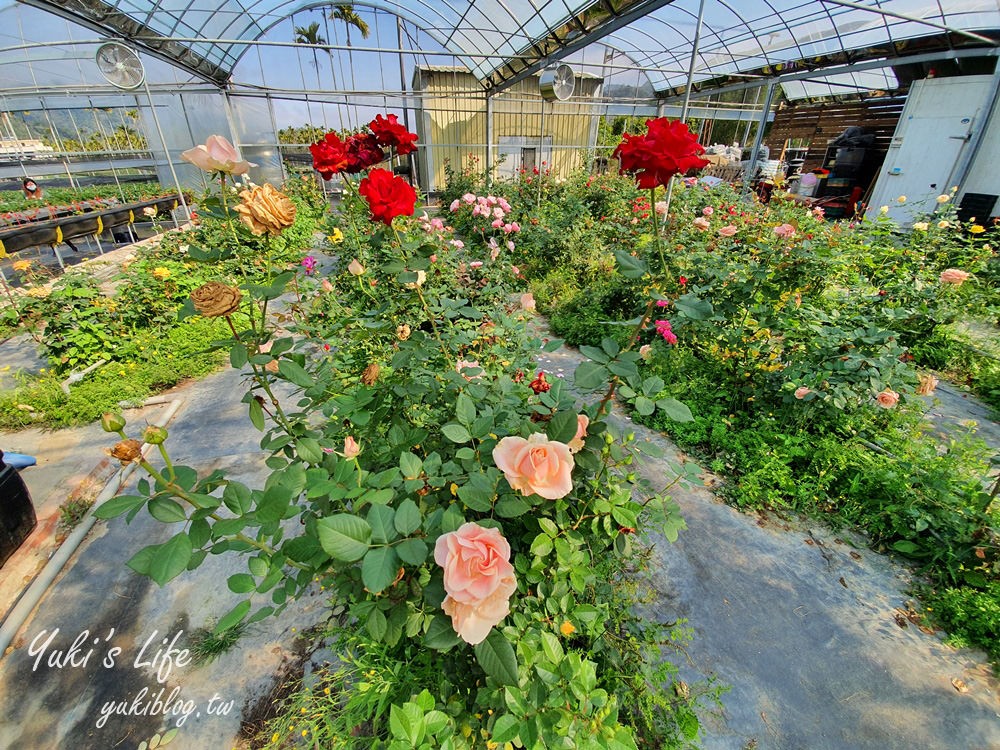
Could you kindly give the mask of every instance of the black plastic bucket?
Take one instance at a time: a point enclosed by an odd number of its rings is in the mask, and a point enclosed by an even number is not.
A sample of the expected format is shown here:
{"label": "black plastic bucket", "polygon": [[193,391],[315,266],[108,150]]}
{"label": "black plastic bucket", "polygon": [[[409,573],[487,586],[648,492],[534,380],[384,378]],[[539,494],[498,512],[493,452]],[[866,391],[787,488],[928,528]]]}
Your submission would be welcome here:
{"label": "black plastic bucket", "polygon": [[3,455],[0,451],[0,566],[21,546],[37,524],[37,519],[29,492],[18,472],[12,467],[3,462]]}

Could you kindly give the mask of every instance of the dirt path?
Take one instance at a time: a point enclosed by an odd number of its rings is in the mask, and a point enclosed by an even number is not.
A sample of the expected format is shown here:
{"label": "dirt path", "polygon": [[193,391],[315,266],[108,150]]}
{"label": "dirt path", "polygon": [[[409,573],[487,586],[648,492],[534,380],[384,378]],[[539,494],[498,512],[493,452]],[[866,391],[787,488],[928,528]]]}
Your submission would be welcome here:
{"label": "dirt path", "polygon": [[[723,698],[723,714],[710,720],[701,741],[707,750],[995,750],[1000,747],[1000,683],[993,677],[983,653],[950,649],[937,636],[924,633],[905,619],[909,572],[888,558],[868,550],[861,539],[804,522],[789,523],[745,515],[722,503],[707,487],[677,486],[671,490],[689,526],[674,544],[656,537],[650,574],[659,599],[643,609],[648,616],[667,622],[686,617],[695,637],[686,654],[670,655],[690,681],[711,675],[732,688]],[[637,440],[656,442],[666,453],[666,460],[643,459],[638,469],[656,490],[665,486],[675,475],[669,463],[687,459],[663,435],[634,424],[619,410],[614,418],[635,432]],[[542,367],[569,380],[582,356],[565,347],[538,360]],[[945,402],[947,414],[962,420],[962,405],[976,403],[957,395]],[[964,680],[969,692],[957,692],[952,679]]]}

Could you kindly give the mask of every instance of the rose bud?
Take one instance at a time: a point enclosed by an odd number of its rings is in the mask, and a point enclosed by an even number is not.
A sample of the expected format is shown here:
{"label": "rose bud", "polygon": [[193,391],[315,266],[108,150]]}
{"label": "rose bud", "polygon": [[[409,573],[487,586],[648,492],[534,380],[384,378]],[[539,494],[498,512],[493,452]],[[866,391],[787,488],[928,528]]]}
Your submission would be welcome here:
{"label": "rose bud", "polygon": [[116,433],[121,431],[126,425],[126,421],[122,415],[111,412],[105,412],[101,418],[101,426],[104,431],[110,433]]}
{"label": "rose bud", "polygon": [[168,436],[168,431],[163,427],[155,425],[148,425],[143,432],[143,441],[149,444],[158,445],[164,443]]}

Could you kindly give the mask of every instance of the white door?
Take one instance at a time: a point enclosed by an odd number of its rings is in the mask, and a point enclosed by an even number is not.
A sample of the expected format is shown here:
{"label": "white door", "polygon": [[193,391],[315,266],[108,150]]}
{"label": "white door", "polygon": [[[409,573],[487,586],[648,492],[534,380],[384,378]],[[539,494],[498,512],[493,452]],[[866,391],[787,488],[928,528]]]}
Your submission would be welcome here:
{"label": "white door", "polygon": [[[869,218],[883,205],[889,206],[891,217],[904,226],[911,224],[915,215],[935,209],[937,195],[949,193],[956,167],[987,102],[990,90],[991,76],[966,76],[915,81],[912,87],[869,203]],[[908,198],[904,206],[897,199],[904,194]]]}

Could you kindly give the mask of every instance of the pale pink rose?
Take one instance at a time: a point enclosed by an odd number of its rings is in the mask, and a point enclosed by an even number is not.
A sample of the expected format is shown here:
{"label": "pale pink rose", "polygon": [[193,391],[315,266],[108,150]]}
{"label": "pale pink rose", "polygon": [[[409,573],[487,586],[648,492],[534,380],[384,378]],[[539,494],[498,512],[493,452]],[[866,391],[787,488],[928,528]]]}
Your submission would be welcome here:
{"label": "pale pink rose", "polygon": [[474,645],[483,641],[492,629],[509,614],[509,599],[517,587],[513,566],[510,562],[510,546],[499,530],[467,522],[455,531],[441,535],[435,543],[434,560],[444,570],[443,583],[447,595],[442,604],[443,611],[451,617],[454,630],[467,643]]}
{"label": "pale pink rose", "polygon": [[645,361],[649,361],[652,356],[652,348],[650,344],[646,344],[639,347],[639,354],[641,358]]}
{"label": "pale pink rose", "polygon": [[324,292],[331,292],[335,289],[332,284],[328,279],[324,278],[321,282],[321,287]]}
{"label": "pale pink rose", "polygon": [[509,240],[506,242],[506,246],[509,251],[513,251],[515,248],[515,244],[513,241]]}
{"label": "pale pink rose", "polygon": [[821,220],[825,217],[825,210],[821,207],[815,207],[812,211],[814,217]]}
{"label": "pale pink rose", "polygon": [[452,240],[447,244],[449,244],[457,249],[464,249],[464,242],[460,240]]}
{"label": "pale pink rose", "polygon": [[469,263],[469,267],[473,269],[477,269],[483,266],[485,264],[481,261],[473,261]]}
{"label": "pale pink rose", "polygon": [[521,295],[520,302],[521,307],[526,311],[534,311],[536,308],[536,302],[532,293],[528,292]]}
{"label": "pale pink rose", "polygon": [[794,391],[794,398],[801,400],[805,398],[805,396],[811,393],[811,389],[805,386],[801,386]]}
{"label": "pale pink rose", "polygon": [[654,205],[654,209],[656,214],[660,216],[664,216],[667,214],[668,208],[666,201],[657,201]]}
{"label": "pale pink rose", "polygon": [[899,400],[899,394],[891,389],[887,388],[876,396],[876,400],[879,406],[884,409],[889,409],[895,407]]}
{"label": "pale pink rose", "polygon": [[796,231],[794,226],[786,223],[775,227],[773,230],[776,235],[781,238],[786,239],[793,237]]}
{"label": "pale pink rose", "polygon": [[455,199],[450,205],[450,212],[456,212],[462,203],[459,199]]}
{"label": "pale pink rose", "polygon": [[499,257],[501,250],[499,245],[494,244],[491,249],[490,256],[491,261],[495,261]]}
{"label": "pale pink rose", "polygon": [[359,276],[364,274],[365,270],[363,266],[357,259],[353,259],[349,264],[347,269],[350,274],[355,276]]}
{"label": "pale pink rose", "polygon": [[469,360],[461,359],[457,361],[455,366],[456,372],[465,377],[465,379],[470,381],[481,377],[481,373],[474,375],[467,375],[462,371],[466,368],[482,369],[477,360]]}
{"label": "pale pink rose", "polygon": [[727,237],[731,237],[735,235],[739,229],[734,225],[729,225],[721,227],[718,231],[721,236]]}
{"label": "pale pink rose", "polygon": [[444,231],[444,223],[442,219],[436,217],[430,220],[430,225],[433,230],[438,231]]}
{"label": "pale pink rose", "polygon": [[955,268],[950,268],[941,272],[939,279],[941,283],[945,284],[960,285],[971,276],[969,273]]}
{"label": "pale pink rose", "polygon": [[511,231],[515,233],[516,233],[520,232],[521,228],[518,222],[512,222],[511,225]]}
{"label": "pale pink rose", "polygon": [[347,436],[345,439],[343,451],[341,455],[345,458],[352,459],[359,455],[361,451],[360,447],[353,436]]}
{"label": "pale pink rose", "polygon": [[550,441],[543,433],[533,433],[529,439],[513,436],[504,437],[494,449],[492,454],[497,467],[503,471],[511,488],[525,495],[537,494],[546,499],[560,499],[573,491],[571,473],[574,466],[574,461],[568,445],[557,441]]}
{"label": "pale pink rose", "polygon": [[501,207],[497,206],[493,208],[492,214],[494,218],[499,219],[504,219],[505,213]]}
{"label": "pale pink rose", "polygon": [[518,266],[512,265],[511,268],[512,273],[516,276],[520,276],[520,270]]}
{"label": "pale pink rose", "polygon": [[210,135],[205,144],[196,146],[181,153],[182,160],[186,161],[207,172],[221,172],[236,176],[247,174],[250,168],[258,165],[240,159],[235,147],[224,137],[217,135]]}
{"label": "pale pink rose", "polygon": [[578,422],[577,430],[573,439],[568,444],[571,453],[579,452],[584,446],[584,439],[587,435],[587,428],[589,425],[589,417],[585,414],[579,414],[577,418]]}
{"label": "pale pink rose", "polygon": [[926,396],[933,394],[939,382],[937,378],[929,373],[926,373],[918,375],[918,386],[915,392],[917,395]]}
{"label": "pale pink rose", "polygon": [[698,229],[702,231],[708,230],[710,226],[710,223],[708,219],[703,217],[699,217],[694,219],[692,223]]}
{"label": "pale pink rose", "polygon": [[710,206],[707,206],[702,209],[702,214],[707,217],[712,215],[714,212],[714,208]]}
{"label": "pale pink rose", "polygon": [[462,196],[462,200],[466,203],[470,205],[476,202],[476,196],[471,193],[467,193]]}

